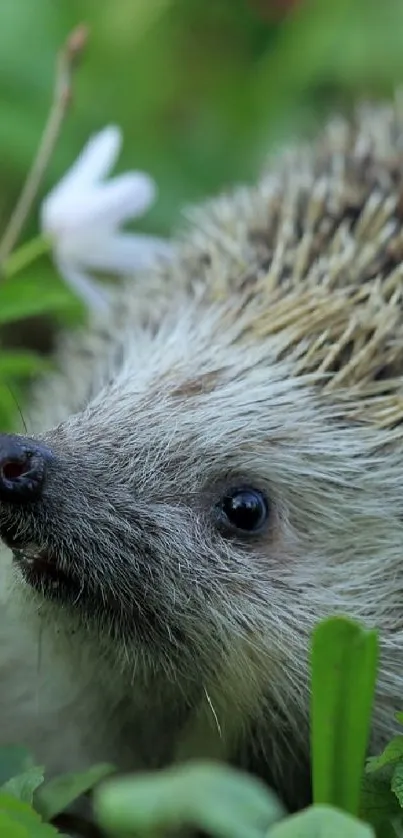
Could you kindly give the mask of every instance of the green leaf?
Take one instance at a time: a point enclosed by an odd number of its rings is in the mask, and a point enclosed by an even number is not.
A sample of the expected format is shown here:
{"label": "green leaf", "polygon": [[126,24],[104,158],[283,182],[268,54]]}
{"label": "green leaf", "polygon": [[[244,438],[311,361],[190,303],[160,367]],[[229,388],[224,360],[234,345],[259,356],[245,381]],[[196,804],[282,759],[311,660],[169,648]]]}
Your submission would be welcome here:
{"label": "green leaf", "polygon": [[0,281],[0,325],[22,319],[26,317],[54,312],[64,308],[70,303],[71,293],[58,283],[39,286],[29,278],[21,277]]}
{"label": "green leaf", "polygon": [[100,826],[106,831],[118,834],[131,832],[142,833],[181,827],[194,827],[219,838],[260,838],[270,825],[283,816],[283,811],[276,797],[260,781],[226,766],[207,762],[191,762],[164,770],[107,781],[94,794],[94,810]]}
{"label": "green leaf", "polygon": [[[55,838],[58,834],[56,829],[52,826],[43,823],[37,812],[27,803],[17,799],[12,795],[8,795],[0,791],[0,826],[2,826],[2,820],[8,819],[13,825],[14,832],[0,832],[1,836],[17,835],[26,838]],[[18,825],[20,831],[15,831],[14,825]]]}
{"label": "green leaf", "polygon": [[0,378],[4,380],[8,378],[30,376],[39,372],[51,369],[52,365],[48,360],[33,352],[23,351],[9,351],[2,349],[0,352]]}
{"label": "green leaf", "polygon": [[29,835],[29,833],[25,827],[19,824],[6,814],[0,811],[0,835],[5,836],[8,838],[27,838]]}
{"label": "green leaf", "polygon": [[401,760],[396,766],[394,770],[391,782],[391,791],[395,794],[401,808],[403,808],[403,763]]}
{"label": "green leaf", "polygon": [[403,712],[399,712],[395,714],[395,717],[399,724],[403,725]]}
{"label": "green leaf", "polygon": [[378,773],[364,776],[361,789],[360,812],[360,817],[377,828],[382,828],[382,834],[386,829],[387,825],[391,823],[391,819],[397,816],[401,812],[398,801],[391,789],[391,777],[389,771],[382,770]]}
{"label": "green leaf", "polygon": [[324,805],[315,805],[295,815],[288,817],[272,827],[267,834],[267,838],[375,838],[375,833],[370,826],[345,813]]}
{"label": "green leaf", "polygon": [[58,814],[63,811],[75,800],[79,797],[95,787],[101,780],[115,772],[114,766],[105,763],[93,766],[88,771],[80,773],[70,773],[62,775],[51,780],[40,787],[36,792],[34,804],[36,809],[42,816],[46,820],[50,820]]}
{"label": "green leaf", "polygon": [[368,742],[377,666],[377,636],[375,631],[369,631],[347,618],[335,617],[324,621],[314,630],[312,644],[312,689],[311,724],[313,787],[314,802],[332,805],[357,816],[359,809],[360,791]]}
{"label": "green leaf", "polygon": [[8,793],[23,801],[32,804],[34,791],[43,783],[44,777],[44,771],[42,767],[37,766],[33,766],[26,771],[11,778],[1,787],[0,791]]}
{"label": "green leaf", "polygon": [[0,787],[17,775],[24,773],[33,767],[33,760],[32,756],[27,749],[19,746],[11,746],[5,746],[0,748]]}
{"label": "green leaf", "polygon": [[391,740],[380,755],[374,757],[370,757],[367,761],[366,768],[366,773],[369,774],[379,770],[389,764],[391,764],[403,759],[403,735],[398,735]]}
{"label": "green leaf", "polygon": [[[15,426],[19,412],[18,406],[21,400],[21,394],[16,391],[16,381],[12,382],[11,386],[0,379],[0,431],[5,432],[15,430]],[[1,762],[1,748],[0,750],[0,764]]]}

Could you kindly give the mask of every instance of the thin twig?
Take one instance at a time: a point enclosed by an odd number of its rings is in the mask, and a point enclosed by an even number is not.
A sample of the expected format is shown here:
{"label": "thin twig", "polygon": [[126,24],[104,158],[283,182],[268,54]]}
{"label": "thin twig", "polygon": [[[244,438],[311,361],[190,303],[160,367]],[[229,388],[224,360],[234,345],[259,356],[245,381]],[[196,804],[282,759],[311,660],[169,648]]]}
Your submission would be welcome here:
{"label": "thin twig", "polygon": [[55,147],[61,128],[64,119],[72,99],[72,76],[87,41],[89,31],[85,25],[80,25],[70,33],[59,53],[57,58],[53,99],[49,114],[36,155],[14,210],[12,214],[0,243],[0,266],[4,263],[18,239],[30,211],[45,171]]}

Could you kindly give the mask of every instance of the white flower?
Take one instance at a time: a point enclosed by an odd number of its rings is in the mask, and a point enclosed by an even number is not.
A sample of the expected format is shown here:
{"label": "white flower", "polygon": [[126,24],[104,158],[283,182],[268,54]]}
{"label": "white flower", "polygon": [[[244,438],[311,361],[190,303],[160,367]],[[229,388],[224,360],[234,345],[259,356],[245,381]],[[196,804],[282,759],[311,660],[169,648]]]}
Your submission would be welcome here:
{"label": "white flower", "polygon": [[167,241],[151,236],[124,232],[119,229],[123,223],[144,213],[156,198],[156,184],[147,174],[134,171],[105,180],[117,159],[122,143],[121,131],[116,126],[109,126],[89,140],[77,160],[62,179],[43,201],[41,209],[41,225],[43,233],[50,238],[56,266],[66,281],[84,300],[91,307],[103,308],[109,299],[106,287],[91,277],[91,270],[120,275],[131,275],[137,270],[150,266],[157,257],[169,257],[172,249]]}

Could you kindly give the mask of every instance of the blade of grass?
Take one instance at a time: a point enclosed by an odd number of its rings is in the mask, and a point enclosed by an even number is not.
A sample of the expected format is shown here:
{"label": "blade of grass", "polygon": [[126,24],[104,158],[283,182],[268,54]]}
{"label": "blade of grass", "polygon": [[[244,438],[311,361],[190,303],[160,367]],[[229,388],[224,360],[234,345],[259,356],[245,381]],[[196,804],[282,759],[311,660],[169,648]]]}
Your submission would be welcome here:
{"label": "blade of grass", "polygon": [[315,803],[333,805],[357,817],[359,810],[360,792],[369,734],[377,667],[377,635],[375,631],[366,630],[357,623],[346,618],[336,617],[322,622],[313,633],[312,652],[311,746],[313,779],[313,794]]}

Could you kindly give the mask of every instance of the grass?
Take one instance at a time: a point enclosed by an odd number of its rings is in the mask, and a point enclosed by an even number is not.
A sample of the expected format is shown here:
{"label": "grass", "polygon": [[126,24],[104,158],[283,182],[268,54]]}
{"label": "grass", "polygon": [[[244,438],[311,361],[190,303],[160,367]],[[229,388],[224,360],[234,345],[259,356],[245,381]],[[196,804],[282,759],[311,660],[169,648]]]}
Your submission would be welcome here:
{"label": "grass", "polygon": [[[312,636],[311,674],[312,696],[311,706],[313,805],[295,815],[287,816],[281,802],[263,783],[230,767],[206,761],[192,762],[158,771],[114,778],[114,767],[109,765],[95,766],[84,774],[70,774],[47,781],[45,768],[36,766],[30,753],[19,747],[0,749],[0,834],[14,838],[50,838],[59,834],[58,825],[63,823],[63,829],[72,828],[80,836],[82,824],[79,818],[66,814],[66,808],[84,793],[93,792],[93,826],[101,827],[103,835],[148,838],[156,838],[186,828],[201,830],[214,838],[310,838],[317,836],[332,838],[342,834],[352,838],[388,838],[401,835],[403,827],[403,735],[397,735],[379,756],[366,760],[377,669],[377,635],[349,619],[338,616],[320,622]],[[25,832],[18,831],[22,824]]]}

